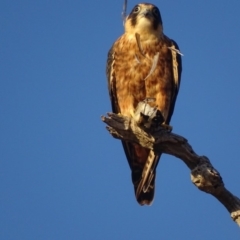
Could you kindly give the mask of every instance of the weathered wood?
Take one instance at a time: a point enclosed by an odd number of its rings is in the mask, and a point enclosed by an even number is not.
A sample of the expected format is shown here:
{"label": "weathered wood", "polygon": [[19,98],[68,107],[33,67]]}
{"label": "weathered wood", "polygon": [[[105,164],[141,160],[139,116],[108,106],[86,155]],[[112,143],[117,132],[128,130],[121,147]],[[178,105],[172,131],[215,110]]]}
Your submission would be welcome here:
{"label": "weathered wood", "polygon": [[[225,187],[219,172],[214,168],[208,158],[204,156],[200,156],[195,153],[187,140],[183,137],[170,132],[165,126],[158,127],[155,131],[152,131],[143,126],[139,126],[136,119],[112,113],[108,113],[108,116],[102,116],[102,121],[108,125],[107,129],[114,138],[137,143],[146,148],[172,155],[180,159],[188,166],[191,171],[191,180],[198,189],[212,195],[220,201],[224,205],[231,215],[231,217],[240,227],[240,199],[228,191]],[[139,109],[135,111],[139,113]]]}

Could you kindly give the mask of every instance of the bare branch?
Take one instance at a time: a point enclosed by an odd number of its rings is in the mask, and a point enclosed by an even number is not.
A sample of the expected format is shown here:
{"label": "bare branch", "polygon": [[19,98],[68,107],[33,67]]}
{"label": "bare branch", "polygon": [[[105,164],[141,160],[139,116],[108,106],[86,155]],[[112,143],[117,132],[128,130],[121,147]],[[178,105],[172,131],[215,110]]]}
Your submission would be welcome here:
{"label": "bare branch", "polygon": [[[107,129],[111,135],[115,138],[131,142],[134,142],[146,148],[172,155],[182,160],[188,167],[191,171],[191,180],[198,189],[212,195],[220,201],[230,213],[233,220],[240,226],[240,199],[227,190],[221,177],[219,172],[213,167],[209,159],[205,156],[198,156],[193,150],[191,146],[185,138],[176,134],[172,133],[165,127],[159,127],[156,131],[152,131],[142,126],[140,127],[134,119],[117,114],[109,113],[108,116],[102,116],[102,121],[108,125]],[[136,109],[136,113],[141,110]]]}

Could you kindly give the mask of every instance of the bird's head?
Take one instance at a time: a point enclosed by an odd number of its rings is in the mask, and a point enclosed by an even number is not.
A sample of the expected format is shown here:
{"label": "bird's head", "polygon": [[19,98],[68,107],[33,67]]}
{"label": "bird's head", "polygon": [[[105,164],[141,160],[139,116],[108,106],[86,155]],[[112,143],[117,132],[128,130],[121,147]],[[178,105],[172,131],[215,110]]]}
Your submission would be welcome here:
{"label": "bird's head", "polygon": [[127,16],[125,24],[125,32],[132,34],[139,33],[140,35],[145,33],[150,34],[158,35],[162,35],[163,28],[162,27],[162,21],[159,9],[154,5],[153,4],[145,3],[141,3],[137,5],[136,5],[128,16]]}

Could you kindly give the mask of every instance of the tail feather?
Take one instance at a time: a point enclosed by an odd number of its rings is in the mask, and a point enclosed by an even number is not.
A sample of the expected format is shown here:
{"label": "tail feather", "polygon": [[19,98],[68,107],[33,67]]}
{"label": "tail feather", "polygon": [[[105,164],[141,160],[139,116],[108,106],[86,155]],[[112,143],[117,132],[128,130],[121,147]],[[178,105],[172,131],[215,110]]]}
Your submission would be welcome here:
{"label": "tail feather", "polygon": [[132,173],[132,181],[134,186],[135,194],[137,200],[140,205],[145,205],[143,204],[149,205],[153,202],[155,187],[156,167],[158,163],[161,154],[157,154],[152,150],[147,149],[135,144],[128,142],[122,141],[123,145]]}
{"label": "tail feather", "polygon": [[[151,205],[153,201],[154,197],[155,189],[155,181],[156,173],[154,173],[153,177],[146,192],[143,191],[139,192],[138,197],[136,194],[136,198],[139,204],[142,205]],[[135,192],[136,193],[138,187],[137,185],[135,186],[134,184]]]}
{"label": "tail feather", "polygon": [[136,197],[139,203],[141,204],[145,204],[149,205],[152,203],[154,196],[155,183],[156,171],[156,167],[159,161],[160,155],[158,154],[156,155],[153,150],[150,150],[147,160],[142,171],[141,177],[138,179],[140,180],[135,190]]}
{"label": "tail feather", "polygon": [[147,173],[148,176],[147,177],[144,185],[143,186],[143,191],[147,191],[147,190],[151,183],[153,178],[154,177],[156,173],[156,169],[159,162],[160,161],[161,153],[159,155],[159,152],[157,156],[156,154],[155,157],[151,166],[149,173]]}
{"label": "tail feather", "polygon": [[147,185],[146,183],[151,181],[148,180],[150,176],[149,174],[153,164],[156,157],[153,150],[150,150],[146,161],[143,169],[142,170],[141,178],[137,189],[136,196],[138,196],[142,191],[146,192],[147,190]]}

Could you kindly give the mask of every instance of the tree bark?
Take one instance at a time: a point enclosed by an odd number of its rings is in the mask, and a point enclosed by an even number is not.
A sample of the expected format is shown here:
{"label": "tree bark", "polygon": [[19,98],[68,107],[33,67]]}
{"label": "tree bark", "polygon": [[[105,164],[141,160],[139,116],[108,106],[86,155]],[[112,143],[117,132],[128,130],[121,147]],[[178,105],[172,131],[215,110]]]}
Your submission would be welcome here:
{"label": "tree bark", "polygon": [[[164,126],[160,126],[157,130],[153,131],[142,126],[140,126],[136,119],[112,113],[108,113],[108,116],[102,116],[102,121],[108,125],[107,129],[114,138],[136,143],[146,148],[172,155],[182,160],[188,167],[191,171],[191,180],[198,189],[212,195],[222,203],[230,213],[232,219],[240,226],[240,199],[227,190],[221,177],[219,172],[213,167],[209,159],[205,156],[200,156],[195,153],[191,146],[185,138],[179,135],[172,133]],[[136,109],[136,113],[142,110]]]}

